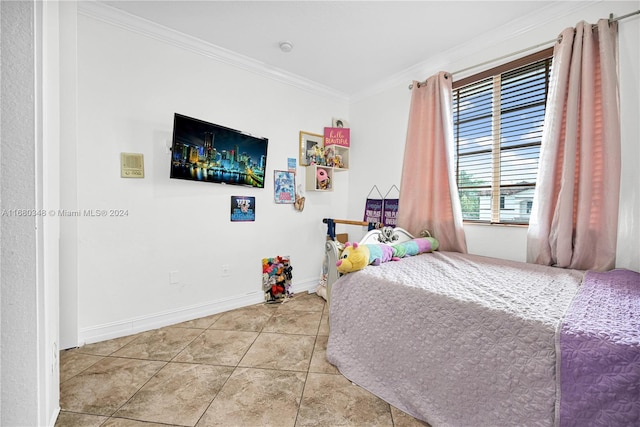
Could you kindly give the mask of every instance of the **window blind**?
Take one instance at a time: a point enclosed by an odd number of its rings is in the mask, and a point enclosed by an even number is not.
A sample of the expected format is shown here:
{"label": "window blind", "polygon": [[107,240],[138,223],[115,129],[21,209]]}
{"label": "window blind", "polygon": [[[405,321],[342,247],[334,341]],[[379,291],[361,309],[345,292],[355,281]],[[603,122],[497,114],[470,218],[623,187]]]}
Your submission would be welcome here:
{"label": "window blind", "polygon": [[536,180],[551,63],[551,51],[547,49],[543,55],[539,53],[528,62],[521,59],[511,68],[508,63],[491,73],[483,73],[478,80],[466,79],[464,86],[454,85],[453,99],[456,176],[464,220],[481,222],[526,224],[529,220]]}

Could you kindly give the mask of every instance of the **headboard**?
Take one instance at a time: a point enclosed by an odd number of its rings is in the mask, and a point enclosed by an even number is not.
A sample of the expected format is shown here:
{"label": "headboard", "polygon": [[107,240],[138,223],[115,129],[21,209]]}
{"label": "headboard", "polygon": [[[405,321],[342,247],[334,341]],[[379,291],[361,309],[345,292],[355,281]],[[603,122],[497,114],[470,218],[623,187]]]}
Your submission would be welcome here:
{"label": "headboard", "polygon": [[[405,230],[399,227],[383,227],[381,228],[368,231],[358,243],[361,244],[387,244],[391,245],[408,241],[416,238]],[[331,287],[338,278],[339,274],[336,267],[336,263],[339,258],[342,247],[339,242],[328,240],[325,247],[327,258],[328,271],[327,276],[327,303],[330,304],[331,294]]]}

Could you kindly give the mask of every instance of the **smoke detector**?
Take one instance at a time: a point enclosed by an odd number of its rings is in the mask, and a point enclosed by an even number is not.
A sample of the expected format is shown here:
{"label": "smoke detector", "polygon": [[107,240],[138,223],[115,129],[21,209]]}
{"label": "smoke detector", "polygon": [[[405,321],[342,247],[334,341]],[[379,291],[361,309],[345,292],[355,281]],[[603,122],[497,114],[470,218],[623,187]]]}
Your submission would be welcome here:
{"label": "smoke detector", "polygon": [[286,53],[290,52],[293,48],[293,43],[289,41],[281,41],[279,44],[280,49],[281,51]]}

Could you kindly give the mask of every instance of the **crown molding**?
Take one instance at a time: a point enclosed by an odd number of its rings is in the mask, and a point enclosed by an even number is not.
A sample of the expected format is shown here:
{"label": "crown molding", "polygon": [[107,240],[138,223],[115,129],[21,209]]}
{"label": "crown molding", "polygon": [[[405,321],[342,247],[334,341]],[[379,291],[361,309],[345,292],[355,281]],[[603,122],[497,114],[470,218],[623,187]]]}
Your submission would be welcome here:
{"label": "crown molding", "polygon": [[[566,16],[572,15],[599,2],[595,1],[578,2],[570,1],[560,1],[539,9],[536,13],[529,14],[477,37],[464,44],[460,45],[420,62],[381,81],[375,85],[351,96],[350,102],[356,102],[378,94],[390,89],[403,85],[409,86],[413,80],[422,80],[432,73],[443,71],[457,72],[443,69],[483,50],[504,44],[508,40],[512,40],[538,28],[553,24]],[[556,37],[563,28],[554,33],[549,34],[549,39]],[[504,62],[515,59],[516,55],[511,58],[502,60]],[[547,40],[540,40],[541,44]],[[500,60],[495,60],[497,65]],[[504,52],[508,56],[510,52]],[[521,53],[522,57],[527,53]]]}
{"label": "crown molding", "polygon": [[[100,2],[93,0],[78,2],[78,13],[112,25],[174,46],[290,86],[322,96],[351,103],[359,101],[404,84],[408,85],[415,79],[421,80],[426,74],[438,71],[442,68],[461,61],[479,51],[502,44],[506,41],[519,37],[537,28],[545,26],[593,5],[601,1],[561,1],[541,8],[534,14],[529,14],[471,40],[464,44],[440,53],[391,76],[356,94],[351,95],[248,57],[117,9]],[[556,36],[550,33],[549,38]]]}
{"label": "crown molding", "polygon": [[83,15],[109,24],[177,47],[261,76],[303,90],[335,100],[349,101],[349,95],[300,76],[272,66],[202,40],[128,13],[96,1],[80,1],[78,5],[78,13]]}

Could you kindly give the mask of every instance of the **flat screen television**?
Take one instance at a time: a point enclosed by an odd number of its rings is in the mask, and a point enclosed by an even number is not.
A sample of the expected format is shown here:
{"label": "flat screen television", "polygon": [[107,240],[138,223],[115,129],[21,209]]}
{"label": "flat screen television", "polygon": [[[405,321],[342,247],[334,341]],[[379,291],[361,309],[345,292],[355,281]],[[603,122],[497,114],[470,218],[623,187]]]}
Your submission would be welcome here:
{"label": "flat screen television", "polygon": [[263,188],[266,168],[268,139],[254,136],[240,131],[175,113],[174,120],[171,162],[171,178],[208,182],[240,185]]}

